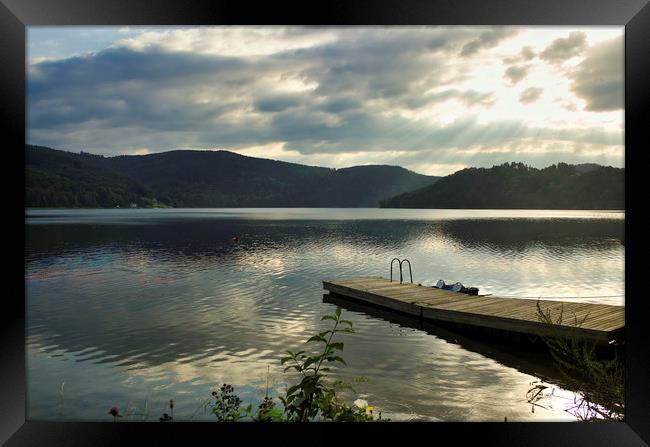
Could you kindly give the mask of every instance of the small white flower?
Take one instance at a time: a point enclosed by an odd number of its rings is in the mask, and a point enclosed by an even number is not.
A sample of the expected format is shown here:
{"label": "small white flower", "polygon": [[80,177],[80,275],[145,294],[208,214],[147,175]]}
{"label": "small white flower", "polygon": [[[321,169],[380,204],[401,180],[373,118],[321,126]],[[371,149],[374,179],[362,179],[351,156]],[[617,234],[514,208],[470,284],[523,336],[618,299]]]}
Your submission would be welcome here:
{"label": "small white flower", "polygon": [[354,405],[361,409],[365,409],[368,405],[368,403],[366,400],[362,399],[358,399],[354,401]]}

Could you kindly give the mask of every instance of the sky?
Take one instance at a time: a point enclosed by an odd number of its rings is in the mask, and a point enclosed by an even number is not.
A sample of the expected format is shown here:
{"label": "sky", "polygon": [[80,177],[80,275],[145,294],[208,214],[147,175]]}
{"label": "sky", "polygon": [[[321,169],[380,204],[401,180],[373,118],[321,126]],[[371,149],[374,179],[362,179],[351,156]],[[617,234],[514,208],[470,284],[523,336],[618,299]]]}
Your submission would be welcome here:
{"label": "sky", "polygon": [[27,142],[75,152],[81,151],[110,156],[125,154],[140,155],[178,149],[228,150],[245,155],[334,168],[371,164],[399,165],[427,175],[446,175],[467,167],[489,167],[507,162],[521,162],[539,168],[560,162],[624,166],[624,27],[538,27],[452,26],[298,27],[294,26],[76,27],[27,27]]}

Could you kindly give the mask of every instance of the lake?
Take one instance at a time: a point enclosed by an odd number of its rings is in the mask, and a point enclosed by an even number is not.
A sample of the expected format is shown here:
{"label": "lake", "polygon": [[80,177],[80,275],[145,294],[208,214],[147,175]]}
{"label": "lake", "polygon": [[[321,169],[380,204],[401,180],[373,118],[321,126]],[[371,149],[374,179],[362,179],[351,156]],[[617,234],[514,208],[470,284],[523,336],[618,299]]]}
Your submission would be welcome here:
{"label": "lake", "polygon": [[[388,277],[391,258],[404,256],[412,262],[414,282],[432,286],[438,279],[478,287],[480,292],[531,300],[538,297],[620,305],[624,304],[624,213],[600,211],[326,209],[154,209],[58,210],[26,209],[27,418],[31,420],[113,420],[107,410],[117,404],[122,413],[131,413],[129,420],[155,420],[168,410],[169,398],[175,401],[174,416],[179,420],[211,420],[203,405],[224,382],[233,385],[245,404],[257,405],[266,393],[281,395],[296,376],[284,372],[280,362],[286,349],[299,350],[310,336],[326,327],[320,316],[333,312],[338,304],[325,300],[321,280],[364,275]],[[542,421],[574,420],[565,410],[574,395],[550,382],[555,392],[533,411],[525,393],[549,368],[549,360],[536,353],[481,340],[435,327],[422,328],[407,319],[341,303],[344,317],[353,322],[356,333],[341,335],[347,367],[332,369],[335,376],[352,382],[356,391],[345,397],[365,399],[392,420],[482,421]]]}

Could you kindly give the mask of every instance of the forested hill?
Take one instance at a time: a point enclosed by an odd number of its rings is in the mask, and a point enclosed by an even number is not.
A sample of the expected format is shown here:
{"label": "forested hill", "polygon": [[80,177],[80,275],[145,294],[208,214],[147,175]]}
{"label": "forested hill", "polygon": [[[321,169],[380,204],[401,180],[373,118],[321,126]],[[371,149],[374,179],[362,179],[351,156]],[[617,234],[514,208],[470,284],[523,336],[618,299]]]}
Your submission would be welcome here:
{"label": "forested hill", "polygon": [[171,151],[162,153],[140,156],[120,156],[106,159],[112,168],[154,189],[163,201],[177,206],[234,207],[244,206],[253,207],[377,207],[380,200],[430,184],[438,178],[421,175],[396,166],[360,166],[337,170],[245,156],[226,151]]}
{"label": "forested hill", "polygon": [[[92,206],[111,207],[128,203],[147,204],[155,198],[157,202],[179,207],[377,207],[380,200],[434,183],[439,177],[421,175],[400,167],[380,165],[362,166],[340,169],[332,169],[244,156],[226,151],[200,151],[180,150],[148,155],[105,157],[84,153],[79,154],[26,145],[28,207],[47,206]],[[100,180],[97,184],[92,183],[93,178]],[[81,189],[90,193],[85,195],[80,193]],[[140,198],[136,199],[133,194],[140,193]]]}
{"label": "forested hill", "polygon": [[493,168],[474,168],[464,169],[441,179],[434,184],[414,191],[401,194],[381,202],[381,207],[390,208],[513,209],[624,209],[624,168],[604,167],[592,164],[572,165],[561,163],[542,169],[533,168],[520,163],[507,163]]}
{"label": "forested hill", "polygon": [[153,206],[154,192],[128,177],[113,170],[91,162],[79,154],[75,154],[36,146],[26,146],[25,160],[26,158],[26,187],[25,206],[30,207],[113,207],[117,206],[126,207],[133,203],[139,206]]}

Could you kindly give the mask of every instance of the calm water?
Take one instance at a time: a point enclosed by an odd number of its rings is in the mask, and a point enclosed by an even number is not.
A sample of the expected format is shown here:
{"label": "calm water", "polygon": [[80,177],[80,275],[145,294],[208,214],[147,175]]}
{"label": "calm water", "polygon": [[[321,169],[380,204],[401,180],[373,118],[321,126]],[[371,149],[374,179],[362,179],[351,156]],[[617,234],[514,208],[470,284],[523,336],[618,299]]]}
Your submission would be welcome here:
{"label": "calm water", "polygon": [[[440,279],[478,287],[480,292],[524,298],[549,297],[620,305],[624,303],[624,213],[611,212],[547,211],[324,209],[221,209],[117,210],[28,210],[26,214],[27,386],[28,419],[113,420],[106,412],[114,404],[132,412],[131,420],[156,420],[174,398],[176,419],[210,420],[201,405],[224,382],[233,384],[245,403],[262,400],[268,379],[271,394],[283,394],[290,375],[283,374],[279,361],[286,349],[302,348],[304,340],[322,328],[319,316],[335,311],[336,304],[323,299],[322,279],[364,275],[388,276],[392,257],[407,257],[412,261],[414,281],[430,286]],[[464,421],[572,420],[564,410],[574,395],[560,388],[533,413],[524,395],[539,374],[547,374],[548,361],[530,353],[485,342],[431,326],[421,328],[409,320],[345,304],[344,315],[354,322],[356,333],[343,336],[347,366],[334,371],[344,379],[368,378],[355,383],[356,393],[348,398],[363,397],[393,419]]]}

